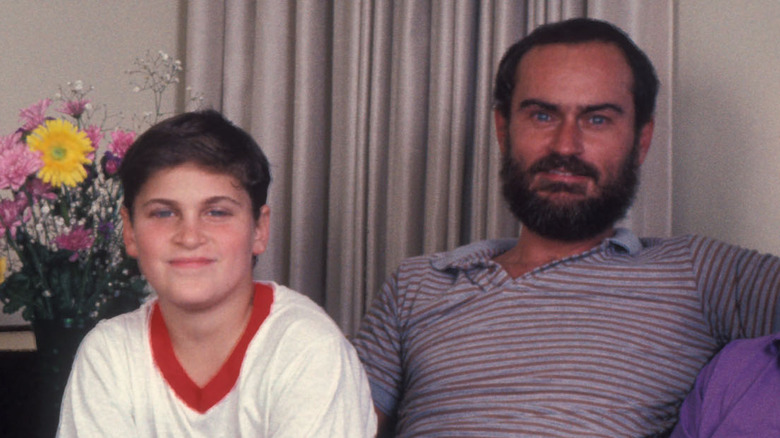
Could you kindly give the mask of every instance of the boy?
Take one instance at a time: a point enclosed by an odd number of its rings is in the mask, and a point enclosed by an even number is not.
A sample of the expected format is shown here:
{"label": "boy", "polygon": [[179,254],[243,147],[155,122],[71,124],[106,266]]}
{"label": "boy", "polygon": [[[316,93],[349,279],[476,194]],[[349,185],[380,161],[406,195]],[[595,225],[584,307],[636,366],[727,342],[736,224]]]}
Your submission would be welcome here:
{"label": "boy", "polygon": [[277,284],[252,281],[253,260],[265,250],[269,232],[269,207],[265,204],[270,177],[267,159],[251,137],[214,111],[181,114],[156,124],[134,142],[121,165],[120,174],[125,194],[122,211],[124,240],[128,254],[135,258],[157,297],[136,311],[99,324],[82,343],[64,396],[58,437],[165,436],[361,437],[375,435],[376,421],[365,374],[352,347],[325,313],[306,297]]}

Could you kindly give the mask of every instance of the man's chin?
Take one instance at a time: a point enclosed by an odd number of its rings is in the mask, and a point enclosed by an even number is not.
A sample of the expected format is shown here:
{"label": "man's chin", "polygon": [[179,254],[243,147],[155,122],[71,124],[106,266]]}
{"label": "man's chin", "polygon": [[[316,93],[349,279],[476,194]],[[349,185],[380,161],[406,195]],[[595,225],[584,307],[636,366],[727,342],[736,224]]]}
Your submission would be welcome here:
{"label": "man's chin", "polygon": [[536,196],[540,199],[544,200],[550,204],[559,207],[563,207],[570,206],[577,203],[582,203],[592,198],[583,193],[577,192],[558,190],[553,191],[537,191]]}

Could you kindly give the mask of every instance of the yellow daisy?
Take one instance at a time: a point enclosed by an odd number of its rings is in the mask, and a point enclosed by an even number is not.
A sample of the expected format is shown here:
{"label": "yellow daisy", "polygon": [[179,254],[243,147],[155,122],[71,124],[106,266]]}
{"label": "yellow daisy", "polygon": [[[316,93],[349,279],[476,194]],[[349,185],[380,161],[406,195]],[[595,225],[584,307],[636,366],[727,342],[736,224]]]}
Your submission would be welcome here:
{"label": "yellow daisy", "polygon": [[61,119],[56,119],[47,121],[35,129],[27,138],[28,147],[32,150],[43,152],[42,158],[44,165],[39,171],[37,177],[55,187],[63,185],[74,187],[86,178],[87,174],[83,164],[92,163],[87,154],[94,151],[91,142],[85,133],[69,122]]}

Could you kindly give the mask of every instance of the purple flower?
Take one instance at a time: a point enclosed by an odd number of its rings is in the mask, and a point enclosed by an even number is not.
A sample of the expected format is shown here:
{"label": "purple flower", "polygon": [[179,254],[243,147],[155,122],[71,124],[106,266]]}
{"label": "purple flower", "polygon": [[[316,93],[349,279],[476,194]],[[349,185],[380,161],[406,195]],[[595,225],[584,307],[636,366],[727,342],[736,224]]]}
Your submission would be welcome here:
{"label": "purple flower", "polygon": [[122,160],[110,151],[106,151],[102,161],[104,172],[108,176],[112,176],[118,172]]}
{"label": "purple flower", "polygon": [[79,100],[66,101],[63,105],[58,111],[65,114],[69,115],[76,119],[80,118],[87,108],[90,102],[89,100],[85,99],[77,99]]}
{"label": "purple flower", "polygon": [[69,233],[58,236],[53,240],[56,246],[61,249],[73,251],[75,253],[68,259],[72,262],[78,259],[78,251],[89,249],[93,245],[94,239],[90,231],[81,226],[75,226]]}
{"label": "purple flower", "polygon": [[118,129],[111,133],[112,140],[108,147],[111,152],[120,160],[124,157],[127,151],[134,141],[136,136],[135,132],[129,131],[125,131]]}
{"label": "purple flower", "polygon": [[109,221],[105,221],[107,222],[101,222],[98,226],[97,231],[106,238],[109,238],[113,232],[115,227],[113,223]]}
{"label": "purple flower", "polygon": [[40,101],[21,111],[19,116],[23,123],[22,130],[27,132],[31,131],[46,120],[45,113],[51,103],[51,100],[47,98]]}
{"label": "purple flower", "polygon": [[10,188],[17,191],[24,183],[30,175],[38,171],[43,165],[40,152],[30,150],[21,140],[21,133],[17,133],[19,132],[0,138],[0,190]]}

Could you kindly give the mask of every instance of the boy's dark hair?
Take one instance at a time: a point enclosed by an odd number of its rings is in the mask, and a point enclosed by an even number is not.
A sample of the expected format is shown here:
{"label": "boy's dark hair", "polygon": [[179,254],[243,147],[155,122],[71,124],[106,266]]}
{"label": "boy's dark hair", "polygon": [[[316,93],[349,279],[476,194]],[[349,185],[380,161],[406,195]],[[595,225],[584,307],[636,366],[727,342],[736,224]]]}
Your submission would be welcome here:
{"label": "boy's dark hair", "polygon": [[158,171],[189,163],[220,173],[229,174],[237,179],[250,196],[255,219],[259,219],[260,209],[266,202],[271,178],[268,160],[258,145],[248,133],[233,124],[214,109],[180,114],[157,123],[136,139],[127,152],[120,166],[119,173],[124,191],[123,203],[132,217],[134,200],[145,183]]}
{"label": "boy's dark hair", "polygon": [[534,47],[551,44],[571,44],[591,42],[601,42],[614,44],[620,49],[632,71],[633,77],[633,94],[635,110],[635,127],[637,131],[652,119],[659,86],[659,82],[652,64],[646,54],[634,44],[632,40],[619,28],[605,21],[583,18],[577,18],[544,25],[537,28],[528,35],[511,46],[505,53],[498,67],[493,93],[495,108],[509,121],[512,94],[515,86],[517,69],[523,56]]}

